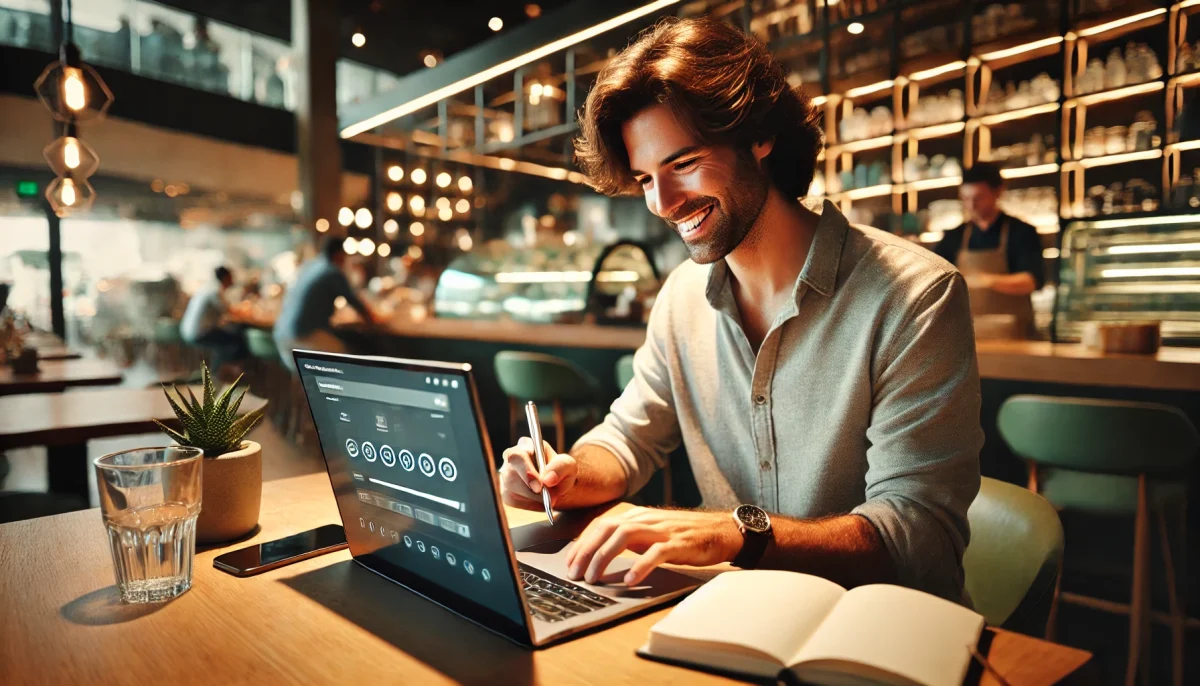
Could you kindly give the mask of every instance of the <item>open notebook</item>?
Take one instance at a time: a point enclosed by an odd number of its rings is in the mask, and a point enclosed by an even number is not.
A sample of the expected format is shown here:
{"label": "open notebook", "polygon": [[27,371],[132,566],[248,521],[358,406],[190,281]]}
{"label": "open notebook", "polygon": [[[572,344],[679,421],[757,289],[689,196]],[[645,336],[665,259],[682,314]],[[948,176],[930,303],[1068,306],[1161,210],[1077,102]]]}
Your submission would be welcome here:
{"label": "open notebook", "polygon": [[813,576],[784,571],[758,570],[725,573],[701,587],[652,628],[648,641],[638,652],[644,657],[746,675],[771,678],[789,669],[802,681],[823,684],[874,683],[933,686],[957,686],[962,683],[970,663],[970,647],[975,646],[984,625],[983,617],[961,606],[923,592],[892,585],[868,585],[848,591],[830,581]]}

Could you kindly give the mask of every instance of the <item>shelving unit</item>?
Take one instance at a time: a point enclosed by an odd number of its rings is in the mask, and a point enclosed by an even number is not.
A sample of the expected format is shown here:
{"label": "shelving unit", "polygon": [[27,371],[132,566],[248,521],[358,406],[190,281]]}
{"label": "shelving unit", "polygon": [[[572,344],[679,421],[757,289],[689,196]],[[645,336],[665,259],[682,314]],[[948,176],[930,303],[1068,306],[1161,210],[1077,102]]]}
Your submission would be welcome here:
{"label": "shelving unit", "polygon": [[[931,200],[947,197],[947,190],[961,184],[961,176],[908,180],[904,173],[905,161],[929,150],[958,159],[964,170],[991,154],[995,136],[1021,141],[1036,133],[1056,142],[1029,156],[1028,164],[1004,167],[1003,177],[1022,186],[1053,186],[1060,200],[1059,226],[1081,214],[1086,190],[1128,166],[1130,176],[1140,175],[1158,188],[1153,210],[1167,209],[1172,188],[1183,172],[1182,154],[1200,149],[1200,140],[1176,141],[1171,136],[1189,89],[1200,88],[1200,69],[1176,75],[1178,53],[1187,37],[1188,18],[1200,11],[1200,0],[1173,3],[1129,1],[1101,13],[1087,0],[1019,2],[1029,16],[1025,30],[975,41],[972,17],[985,12],[992,3],[976,0],[945,16],[950,49],[907,60],[902,54],[900,31],[894,30],[906,22],[906,12],[935,3],[914,0],[870,3],[874,10],[854,17],[852,4],[809,0],[812,33],[778,38],[768,44],[784,62],[804,44],[807,64],[820,63],[819,81],[810,78],[804,86],[823,110],[827,144],[822,172],[828,198],[850,212],[865,204],[889,217],[875,223],[918,233],[904,215],[923,210]],[[1131,40],[1152,46],[1163,76],[1098,92],[1077,92],[1088,62]],[[1156,114],[1157,127],[1150,147],[1091,157],[1083,156],[1083,137],[1091,109],[1095,121],[1125,117],[1142,108]],[[1028,105],[1001,112],[989,111],[988,97],[1007,72],[1026,75],[1011,80],[1027,79],[1036,71],[1046,71],[1059,85],[1058,99]],[[906,129],[905,120],[925,93],[962,90],[965,114],[961,119]],[[865,139],[841,142],[838,124],[858,107],[872,108],[883,105],[892,109],[892,131]],[[888,162],[891,182],[860,188],[842,188],[841,179],[861,162]],[[857,44],[864,52],[887,50],[887,66],[874,65],[853,75],[840,68],[852,60],[848,46]],[[1035,221],[1050,254],[1057,250],[1059,227]],[[878,45],[868,37],[888,32],[890,44]],[[854,83],[839,93],[834,87]],[[864,74],[879,77],[864,83]]]}

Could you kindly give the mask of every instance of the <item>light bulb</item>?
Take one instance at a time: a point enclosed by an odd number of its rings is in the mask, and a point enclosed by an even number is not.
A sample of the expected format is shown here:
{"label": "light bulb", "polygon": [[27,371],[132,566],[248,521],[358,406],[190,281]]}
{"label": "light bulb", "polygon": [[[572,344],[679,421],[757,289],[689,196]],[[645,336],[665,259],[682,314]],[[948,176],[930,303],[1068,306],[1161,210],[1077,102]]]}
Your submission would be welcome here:
{"label": "light bulb", "polygon": [[397,165],[393,165],[388,168],[387,174],[390,180],[395,181],[399,181],[403,179],[404,173],[403,169]]}
{"label": "light bulb", "polygon": [[69,207],[74,205],[78,199],[76,190],[74,180],[70,178],[64,178],[59,193],[59,197],[62,205]]}
{"label": "light bulb", "polygon": [[351,41],[354,46],[360,48],[365,45],[366,41],[365,35],[361,32],[355,32],[352,36]]}
{"label": "light bulb", "polygon": [[441,188],[445,188],[451,184],[452,178],[450,174],[445,172],[442,172],[437,175],[436,180],[437,186]]}
{"label": "light bulb", "polygon": [[847,26],[848,32],[855,35],[861,34],[865,29],[864,25],[859,22],[853,22]]}
{"label": "light bulb", "polygon": [[400,193],[392,191],[388,193],[386,197],[386,203],[389,210],[393,212],[397,212],[401,210],[403,206],[403,199]]}
{"label": "light bulb", "polygon": [[338,223],[344,227],[348,227],[353,223],[355,216],[354,211],[347,207],[343,207],[339,210],[338,217]]}
{"label": "light bulb", "polygon": [[354,222],[359,229],[366,229],[371,225],[373,217],[369,209],[361,208],[354,213]]}
{"label": "light bulb", "polygon": [[383,226],[384,232],[390,235],[393,235],[397,233],[399,229],[399,223],[394,219],[388,219]]}
{"label": "light bulb", "polygon": [[328,232],[330,225],[328,220],[324,218],[320,218],[316,220],[315,227],[318,232],[323,233]]}
{"label": "light bulb", "polygon": [[419,185],[425,183],[427,176],[425,170],[421,168],[418,168],[412,171],[411,178],[414,183]]}
{"label": "light bulb", "polygon": [[421,247],[416,245],[413,245],[409,247],[407,252],[410,257],[415,260],[420,260],[423,255],[423,251]]}
{"label": "light bulb", "polygon": [[491,17],[488,23],[488,27],[494,32],[502,30],[504,24],[502,19],[499,17]]}
{"label": "light bulb", "polygon": [[64,103],[72,110],[78,112],[87,107],[86,87],[81,69],[74,67],[63,67],[63,93]]}
{"label": "light bulb", "polygon": [[436,202],[436,207],[440,210],[446,210],[450,208],[451,202],[449,198],[445,197],[439,197]]}
{"label": "light bulb", "polygon": [[361,256],[369,256],[373,254],[376,248],[374,241],[370,238],[363,238],[358,245],[358,251]]}
{"label": "light bulb", "polygon": [[439,210],[438,215],[439,219],[443,221],[448,221],[452,219],[453,213],[451,209],[447,207]]}
{"label": "light bulb", "polygon": [[378,246],[377,252],[380,257],[388,257],[391,253],[391,249],[389,244],[383,243]]}
{"label": "light bulb", "polygon": [[415,195],[410,198],[410,207],[413,213],[420,213],[424,211],[425,203],[423,196]]}
{"label": "light bulb", "polygon": [[464,214],[468,212],[470,208],[470,203],[467,199],[463,198],[458,200],[455,205],[455,210],[461,214]]}
{"label": "light bulb", "polygon": [[348,254],[353,254],[357,252],[358,248],[358,240],[352,237],[347,237],[343,244],[344,251]]}
{"label": "light bulb", "polygon": [[458,186],[462,192],[470,192],[473,187],[473,183],[470,177],[466,176],[461,176],[458,181]]}
{"label": "light bulb", "polygon": [[465,252],[470,251],[473,246],[473,240],[469,234],[463,234],[458,239],[458,245],[460,249]]}
{"label": "light bulb", "polygon": [[410,225],[409,230],[412,235],[417,237],[422,236],[425,230],[422,223],[418,222],[414,222]]}
{"label": "light bulb", "polygon": [[77,139],[73,137],[68,137],[65,142],[63,149],[63,162],[66,167],[73,170],[79,167],[81,162],[79,145]]}

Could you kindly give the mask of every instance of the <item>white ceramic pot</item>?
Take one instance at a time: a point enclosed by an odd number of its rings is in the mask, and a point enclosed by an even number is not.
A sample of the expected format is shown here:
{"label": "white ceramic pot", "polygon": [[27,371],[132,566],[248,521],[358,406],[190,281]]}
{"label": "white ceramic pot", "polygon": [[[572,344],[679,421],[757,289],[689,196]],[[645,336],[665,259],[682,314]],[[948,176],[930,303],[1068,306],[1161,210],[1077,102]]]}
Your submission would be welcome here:
{"label": "white ceramic pot", "polygon": [[198,544],[210,544],[230,541],[244,536],[252,531],[258,523],[260,511],[262,486],[262,462],[261,447],[257,442],[247,440],[242,443],[241,449],[215,458],[204,457],[202,471],[202,504],[197,523],[196,538]]}

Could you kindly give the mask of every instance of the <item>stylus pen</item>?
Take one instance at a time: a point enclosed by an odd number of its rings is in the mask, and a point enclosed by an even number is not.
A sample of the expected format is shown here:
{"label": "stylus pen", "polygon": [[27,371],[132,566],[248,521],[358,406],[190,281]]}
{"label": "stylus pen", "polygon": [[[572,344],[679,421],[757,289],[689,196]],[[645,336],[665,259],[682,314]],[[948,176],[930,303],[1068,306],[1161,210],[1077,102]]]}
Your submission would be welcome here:
{"label": "stylus pen", "polygon": [[[545,467],[546,461],[543,445],[543,441],[538,418],[538,411],[534,402],[530,401],[526,404],[525,409],[530,435],[534,445],[534,450],[539,476]],[[551,503],[550,494],[543,483],[541,492],[546,515],[551,525],[555,524]]]}

